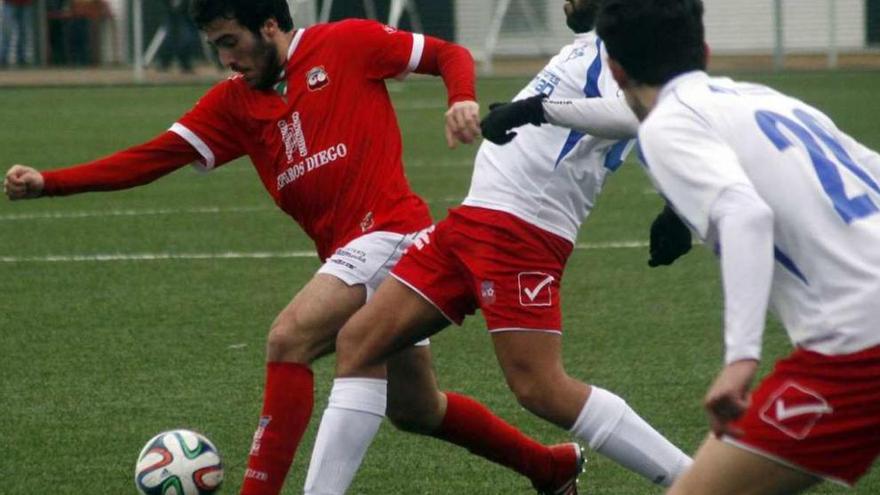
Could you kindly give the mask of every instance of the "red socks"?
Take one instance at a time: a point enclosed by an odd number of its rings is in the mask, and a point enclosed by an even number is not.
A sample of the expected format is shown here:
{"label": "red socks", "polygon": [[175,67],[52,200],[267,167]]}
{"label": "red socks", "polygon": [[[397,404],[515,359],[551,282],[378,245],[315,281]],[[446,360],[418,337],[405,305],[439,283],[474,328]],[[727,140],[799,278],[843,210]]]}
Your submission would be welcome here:
{"label": "red socks", "polygon": [[264,396],[264,402],[259,425],[254,435],[241,495],[276,495],[280,492],[300,441],[306,429],[311,416],[314,402],[313,383],[313,374],[307,366],[298,363],[278,362],[268,362]]}
{"label": "red socks", "polygon": [[[280,492],[300,441],[307,427],[313,409],[313,375],[308,367],[297,363],[269,362],[267,366],[267,374],[263,409],[251,450],[241,495],[276,495]],[[551,449],[528,437],[495,415],[483,405],[468,397],[447,392],[447,410],[441,425],[433,436],[466,448],[473,453],[523,474],[537,485],[544,485],[554,480],[554,460]]]}
{"label": "red socks", "polygon": [[435,437],[463,447],[475,454],[511,469],[529,478],[538,486],[554,482],[554,461],[551,449],[530,438],[494,414],[483,405],[467,396],[446,392],[447,402],[446,413],[439,429],[433,433]]}

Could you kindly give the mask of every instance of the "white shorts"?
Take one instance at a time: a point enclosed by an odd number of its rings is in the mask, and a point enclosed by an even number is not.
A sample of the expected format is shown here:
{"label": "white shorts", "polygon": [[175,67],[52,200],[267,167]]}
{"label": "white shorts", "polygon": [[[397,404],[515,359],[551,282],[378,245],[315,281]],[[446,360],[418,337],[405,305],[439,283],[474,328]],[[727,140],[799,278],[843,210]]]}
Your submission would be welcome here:
{"label": "white shorts", "polygon": [[367,301],[399,260],[405,250],[412,244],[416,234],[402,234],[379,231],[369,233],[357,238],[340,248],[328,258],[318,272],[334,276],[350,286],[362,284],[367,288]]}
{"label": "white shorts", "polygon": [[[366,287],[368,301],[378,287],[388,276],[391,270],[397,263],[405,251],[414,241],[418,233],[402,234],[380,231],[366,234],[351,241],[343,247],[337,249],[335,253],[328,258],[317,272],[334,276],[350,286],[362,284]],[[430,341],[426,339],[415,345],[428,345]]]}

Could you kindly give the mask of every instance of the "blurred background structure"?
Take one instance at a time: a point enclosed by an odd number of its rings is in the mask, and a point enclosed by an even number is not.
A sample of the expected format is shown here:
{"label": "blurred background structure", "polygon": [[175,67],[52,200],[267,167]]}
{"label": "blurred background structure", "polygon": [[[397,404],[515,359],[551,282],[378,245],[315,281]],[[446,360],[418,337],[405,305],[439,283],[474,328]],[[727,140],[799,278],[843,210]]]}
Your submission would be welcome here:
{"label": "blurred background structure", "polygon": [[[221,77],[208,48],[186,16],[189,0],[0,0],[0,84],[71,82],[68,78],[90,80],[89,72],[129,82],[176,80],[186,76],[205,79]],[[707,35],[713,52],[713,69],[764,70],[843,68],[880,68],[880,0],[705,0]],[[404,29],[422,32],[461,43],[471,49],[484,74],[527,75],[572,38],[565,26],[561,0],[289,0],[297,26],[354,17],[373,18]],[[56,71],[60,68],[74,68],[80,70]]]}

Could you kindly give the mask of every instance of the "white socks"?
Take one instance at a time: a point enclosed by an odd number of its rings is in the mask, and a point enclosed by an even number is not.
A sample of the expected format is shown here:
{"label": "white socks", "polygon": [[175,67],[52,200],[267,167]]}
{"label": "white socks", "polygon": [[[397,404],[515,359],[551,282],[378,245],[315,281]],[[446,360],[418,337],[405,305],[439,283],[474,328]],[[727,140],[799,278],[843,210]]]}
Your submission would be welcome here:
{"label": "white socks", "polygon": [[[387,381],[379,379],[341,378],[334,381],[328,404],[321,421],[314,447],[304,489],[305,495],[343,495],[349,487],[384,417],[386,408]],[[587,443],[589,447],[657,484],[668,486],[691,464],[692,460],[655,430],[632,410],[623,399],[606,390],[593,386],[591,394],[570,431],[576,437]]]}
{"label": "white socks", "polygon": [[387,380],[359,378],[337,378],[334,382],[327,407],[322,418],[313,450],[304,489],[305,495],[343,495],[349,487],[384,417],[386,408]]}
{"label": "white socks", "polygon": [[592,385],[592,391],[570,432],[579,439],[588,443],[589,447],[657,484],[668,486],[692,464],[692,459],[672,444],[634,412],[622,398],[606,390]]}

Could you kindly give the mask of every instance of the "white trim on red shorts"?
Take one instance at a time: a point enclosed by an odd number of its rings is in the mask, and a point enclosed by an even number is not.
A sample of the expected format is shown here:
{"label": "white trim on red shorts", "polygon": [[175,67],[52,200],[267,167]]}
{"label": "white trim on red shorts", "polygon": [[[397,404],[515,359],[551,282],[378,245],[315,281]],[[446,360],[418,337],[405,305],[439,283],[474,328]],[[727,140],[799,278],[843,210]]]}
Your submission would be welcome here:
{"label": "white trim on red shorts", "polygon": [[726,435],[721,438],[721,441],[735,447],[767,459],[800,472],[849,488],[855,486],[846,481],[835,477],[823,474],[807,469],[779,456],[767,452],[751,445],[739,441]]}
{"label": "white trim on red shorts", "polygon": [[402,277],[392,272],[388,274],[415,292],[422,298],[433,306],[440,312],[442,316],[448,320],[452,324],[458,326],[453,319],[448,316],[438,305],[421,291],[410,283],[402,278]]}
{"label": "white trim on red shorts", "polygon": [[562,331],[561,330],[541,329],[530,329],[518,327],[511,327],[509,328],[503,328],[491,329],[487,331],[490,333],[517,332],[528,332],[547,333],[551,333],[561,335]]}

